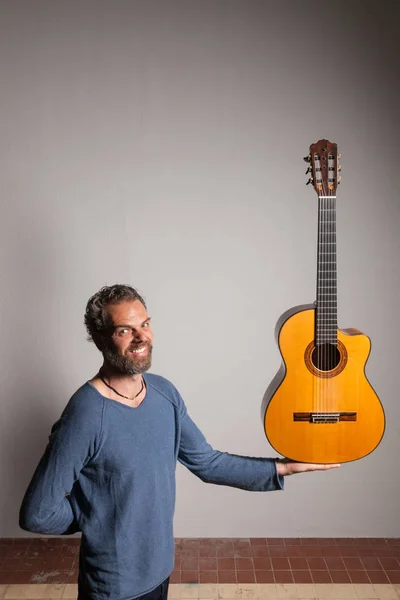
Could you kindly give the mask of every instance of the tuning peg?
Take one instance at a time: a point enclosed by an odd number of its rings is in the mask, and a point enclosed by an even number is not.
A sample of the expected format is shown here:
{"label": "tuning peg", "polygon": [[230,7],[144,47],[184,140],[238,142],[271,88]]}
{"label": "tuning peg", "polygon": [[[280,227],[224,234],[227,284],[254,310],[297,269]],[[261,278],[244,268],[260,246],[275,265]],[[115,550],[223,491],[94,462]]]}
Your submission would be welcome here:
{"label": "tuning peg", "polygon": [[314,181],[315,180],[311,177],[306,183],[306,185],[312,184]]}
{"label": "tuning peg", "polygon": [[309,162],[310,164],[311,160],[311,154],[309,154],[309,155],[303,158],[303,159],[305,162]]}
{"label": "tuning peg", "polygon": [[339,185],[341,182],[341,177],[338,177],[337,184]]}
{"label": "tuning peg", "polygon": [[309,166],[305,173],[305,174],[309,174],[308,173],[312,172],[312,170],[311,166]]}
{"label": "tuning peg", "polygon": [[337,170],[339,173],[342,169],[342,168],[340,164],[337,168]]}
{"label": "tuning peg", "polygon": [[337,159],[340,159],[341,157],[341,153],[338,153],[337,155]]}

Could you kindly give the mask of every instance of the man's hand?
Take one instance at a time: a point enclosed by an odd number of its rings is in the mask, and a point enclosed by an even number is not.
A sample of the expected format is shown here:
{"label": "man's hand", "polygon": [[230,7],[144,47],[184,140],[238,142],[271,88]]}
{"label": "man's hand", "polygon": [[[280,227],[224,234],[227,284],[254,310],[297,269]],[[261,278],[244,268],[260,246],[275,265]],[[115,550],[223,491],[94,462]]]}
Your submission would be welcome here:
{"label": "man's hand", "polygon": [[340,467],[340,464],[320,464],[306,463],[291,461],[288,459],[282,458],[284,459],[277,459],[276,462],[277,471],[278,475],[282,476],[286,476],[298,473],[311,471],[322,470],[328,470]]}

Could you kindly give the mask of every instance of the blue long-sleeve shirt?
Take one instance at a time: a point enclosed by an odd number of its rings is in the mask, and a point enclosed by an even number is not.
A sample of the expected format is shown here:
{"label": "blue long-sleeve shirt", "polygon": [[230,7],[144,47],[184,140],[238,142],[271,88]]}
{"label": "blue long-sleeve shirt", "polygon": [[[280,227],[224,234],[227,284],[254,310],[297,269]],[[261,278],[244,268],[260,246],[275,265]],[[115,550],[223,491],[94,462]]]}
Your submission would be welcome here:
{"label": "blue long-sleeve shirt", "polygon": [[173,516],[175,504],[175,473],[177,459],[205,482],[231,486],[252,491],[283,489],[283,477],[278,476],[274,459],[242,457],[214,450],[188,415],[184,402],[176,388],[165,378],[150,374],[144,374],[147,392],[142,404],[134,408],[105,397],[88,381],[71,398],[58,421],[53,426],[48,444],[27,490],[20,509],[20,527],[32,532],[49,535],[82,532],[78,584],[81,591],[95,600],[127,600],[145,594],[159,585],[173,571],[174,557]]}

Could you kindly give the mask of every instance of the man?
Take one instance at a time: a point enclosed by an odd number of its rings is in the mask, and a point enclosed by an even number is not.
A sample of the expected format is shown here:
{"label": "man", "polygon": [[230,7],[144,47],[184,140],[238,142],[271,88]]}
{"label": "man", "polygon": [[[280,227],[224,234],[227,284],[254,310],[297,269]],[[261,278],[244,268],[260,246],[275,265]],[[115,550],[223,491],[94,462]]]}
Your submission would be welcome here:
{"label": "man", "polygon": [[103,364],[98,374],[76,391],[52,429],[48,444],[25,495],[20,511],[20,528],[40,534],[69,534],[82,531],[78,582],[79,600],[126,600],[141,597],[151,600],[166,599],[169,579],[174,560],[173,517],[175,499],[175,471],[177,459],[205,482],[235,487],[251,491],[266,491],[283,489],[283,477],[297,472],[328,469],[340,465],[315,465],[295,463],[284,460],[238,456],[214,450],[188,415],[185,404],[176,388],[165,378],[147,373],[151,365],[152,337],[150,321],[143,298],[131,286],[116,285],[103,288],[88,300],[84,321],[89,335],[103,355]]}

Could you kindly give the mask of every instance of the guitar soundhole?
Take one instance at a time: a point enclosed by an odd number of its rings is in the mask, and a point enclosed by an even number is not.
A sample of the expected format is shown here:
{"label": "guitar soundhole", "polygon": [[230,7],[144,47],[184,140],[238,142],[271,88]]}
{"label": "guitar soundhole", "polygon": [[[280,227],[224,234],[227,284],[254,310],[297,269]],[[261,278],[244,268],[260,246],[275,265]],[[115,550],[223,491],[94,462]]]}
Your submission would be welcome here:
{"label": "guitar soundhole", "polygon": [[326,343],[316,346],[314,349],[311,356],[311,360],[316,369],[325,372],[334,370],[339,364],[341,359],[340,353],[338,349],[335,345]]}

